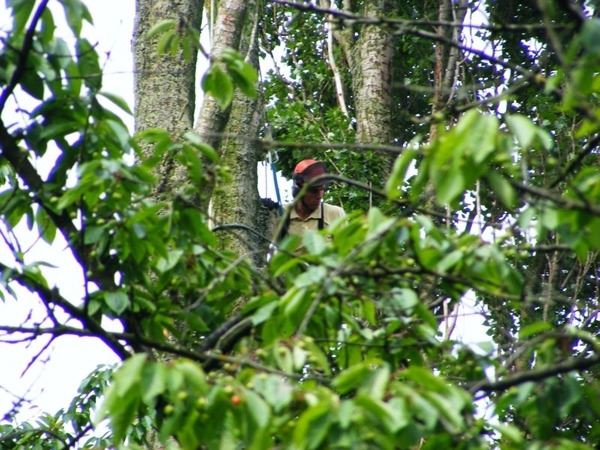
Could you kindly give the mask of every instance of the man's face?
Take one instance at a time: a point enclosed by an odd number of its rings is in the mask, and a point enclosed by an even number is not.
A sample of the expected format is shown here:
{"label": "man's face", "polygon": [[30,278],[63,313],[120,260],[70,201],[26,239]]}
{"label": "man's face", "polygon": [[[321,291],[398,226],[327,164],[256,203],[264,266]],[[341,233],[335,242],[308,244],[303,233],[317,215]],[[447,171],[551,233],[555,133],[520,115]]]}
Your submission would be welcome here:
{"label": "man's face", "polygon": [[319,186],[310,186],[305,193],[302,199],[305,206],[312,211],[317,209],[322,202],[325,190],[324,184]]}

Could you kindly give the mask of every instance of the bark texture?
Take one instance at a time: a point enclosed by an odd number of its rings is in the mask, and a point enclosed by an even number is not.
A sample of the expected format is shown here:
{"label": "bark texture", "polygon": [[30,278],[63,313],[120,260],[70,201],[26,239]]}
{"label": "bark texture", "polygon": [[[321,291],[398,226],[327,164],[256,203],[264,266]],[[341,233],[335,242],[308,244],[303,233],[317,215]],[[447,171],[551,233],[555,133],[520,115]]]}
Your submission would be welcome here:
{"label": "bark texture", "polygon": [[[211,43],[211,59],[214,64],[225,48],[239,49],[240,43],[248,6],[246,0],[219,0],[217,4],[217,11],[211,11],[210,15],[215,17],[215,22],[210,24]],[[224,130],[229,116],[230,109],[223,111],[213,97],[204,95],[195,131],[200,134],[205,142],[218,149],[221,134]]]}
{"label": "bark texture", "polygon": [[[439,26],[437,29],[436,34],[442,39],[435,44],[434,88],[432,116],[442,112],[454,95],[453,89],[458,85],[457,80],[462,62],[461,52],[457,47],[448,45],[443,41],[453,41],[458,43],[462,43],[462,27]],[[453,2],[449,0],[439,0],[438,15],[438,23],[454,23],[458,24],[463,22],[467,12],[468,4],[466,0],[461,0]],[[437,135],[437,124],[433,123],[430,129],[430,140],[434,140]]]}
{"label": "bark texture", "polygon": [[[391,124],[392,112],[392,60],[394,52],[393,43],[393,35],[386,29],[377,25],[366,25],[358,29],[350,28],[337,36],[344,49],[352,77],[353,98],[355,105],[356,125],[357,129],[356,138],[358,143],[373,144],[389,144],[392,136]],[[364,16],[373,17],[385,16],[393,7],[392,2],[388,0],[366,0],[361,11],[356,11]],[[391,159],[386,157],[380,167],[372,168],[386,178],[389,173]]]}
{"label": "bark texture", "polygon": [[[262,205],[258,192],[258,177],[256,168],[259,161],[259,151],[254,140],[244,138],[257,136],[259,128],[262,123],[260,111],[262,111],[261,101],[257,99],[250,99],[238,93],[235,100],[225,132],[229,137],[222,140],[220,146],[222,162],[231,172],[231,182],[217,187],[213,194],[211,211],[214,222],[216,226],[238,224],[244,227],[228,229],[228,233],[219,233],[221,247],[242,254],[250,254],[258,265],[263,261],[263,257],[268,244],[265,239],[271,236],[261,223],[260,216],[265,213],[265,209]],[[233,133],[239,136],[234,138]]]}
{"label": "bark texture", "polygon": [[[356,107],[357,129],[357,141],[361,143],[377,143],[386,144],[390,142],[391,136],[391,104],[393,41],[393,36],[385,29],[376,25],[368,25],[363,27],[353,47],[351,54],[351,68]],[[364,7],[364,15],[370,17],[382,16],[392,8],[388,0],[367,0]]]}
{"label": "bark texture", "polygon": [[[193,128],[196,91],[196,72],[197,52],[193,51],[191,57],[186,59],[181,51],[173,55],[169,54],[157,55],[157,38],[149,39],[146,34],[156,24],[165,19],[172,19],[178,22],[178,33],[183,33],[186,26],[199,30],[201,25],[204,0],[137,0],[134,33],[133,39],[135,100],[134,109],[136,133],[151,128],[163,128],[176,137]],[[158,169],[157,175],[160,181],[157,194],[165,193],[170,194],[178,189],[184,177],[183,170],[176,162],[173,154],[166,154]],[[143,148],[145,155],[149,157],[152,148]]]}
{"label": "bark texture", "polygon": [[[270,235],[264,228],[255,233],[243,230],[260,228],[260,215],[266,213],[259,199],[256,167],[261,153],[255,142],[261,124],[262,104],[261,99],[249,99],[237,90],[231,107],[223,111],[212,96],[204,95],[195,126],[196,90],[202,74],[196,74],[197,52],[188,60],[180,53],[157,56],[157,39],[147,39],[147,32],[155,24],[166,19],[175,19],[183,30],[186,26],[200,30],[204,6],[212,21],[209,25],[211,40],[210,58],[212,64],[219,64],[219,55],[227,48],[239,50],[258,69],[258,49],[255,31],[258,21],[254,13],[257,9],[254,1],[240,0],[221,0],[205,4],[204,0],[158,0],[148,1],[138,0],[134,40],[136,100],[135,104],[136,132],[151,128],[165,128],[174,138],[191,129],[197,133],[221,155],[221,163],[231,174],[231,182],[215,186],[215,178],[202,187],[202,197],[196,200],[199,208],[208,213],[209,200],[212,204],[211,213],[214,225],[244,225],[239,228],[226,228],[219,232],[222,247],[243,255],[266,244],[257,234]],[[185,168],[180,165],[173,154],[166,154],[156,174],[160,181],[157,195],[172,195],[185,186]],[[207,173],[214,176],[213,168],[205,161]],[[148,156],[153,149],[147,148],[145,152]]]}
{"label": "bark texture", "polygon": [[[240,255],[250,254],[258,265],[261,261],[267,243],[264,238],[271,235],[264,227],[262,217],[266,212],[259,198],[258,185],[257,164],[264,156],[256,141],[263,122],[264,107],[261,94],[254,99],[249,98],[236,89],[233,102],[228,111],[222,111],[211,96],[205,96],[200,113],[196,130],[202,137],[204,141],[211,144],[221,156],[221,162],[231,173],[231,182],[219,184],[211,194],[211,217],[215,225],[221,230],[218,234],[222,248],[231,250]],[[219,2],[217,11],[213,14],[216,19],[212,32],[213,40],[211,54],[214,59],[227,47],[237,49],[255,69],[259,70],[256,30],[258,22],[256,2],[251,0],[226,0]]]}

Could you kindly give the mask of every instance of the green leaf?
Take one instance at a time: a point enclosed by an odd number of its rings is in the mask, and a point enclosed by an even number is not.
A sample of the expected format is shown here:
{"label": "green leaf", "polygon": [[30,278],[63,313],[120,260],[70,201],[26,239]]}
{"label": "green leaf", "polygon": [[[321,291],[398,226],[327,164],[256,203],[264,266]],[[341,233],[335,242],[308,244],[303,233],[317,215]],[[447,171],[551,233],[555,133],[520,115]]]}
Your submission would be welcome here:
{"label": "green leaf", "polygon": [[495,194],[496,194],[505,207],[509,209],[514,209],[517,205],[517,196],[515,190],[509,182],[509,181],[496,172],[491,171],[486,174],[486,178]]}
{"label": "green leaf", "polygon": [[110,229],[109,225],[104,225],[100,226],[88,226],[84,228],[83,236],[85,245],[92,244],[97,244],[104,236],[104,238],[108,237]]}
{"label": "green leaf", "polygon": [[39,233],[43,240],[49,244],[53,243],[55,238],[57,229],[56,225],[53,220],[50,219],[45,209],[43,208],[38,208],[37,211],[35,221],[37,225]]}
{"label": "green leaf", "polygon": [[284,410],[292,402],[293,396],[293,389],[288,381],[280,376],[274,375],[262,376],[264,375],[257,375],[252,379],[252,383],[256,392],[264,397],[265,401],[270,405],[276,413]]}
{"label": "green leaf", "polygon": [[475,115],[475,111],[472,109],[475,119],[471,125],[467,124],[465,128],[461,130],[466,141],[465,143],[468,148],[467,154],[470,156],[477,166],[485,163],[490,155],[496,151],[496,137],[498,133],[499,125],[499,121],[495,116],[487,114],[479,115]]}
{"label": "green leaf", "polygon": [[302,235],[302,240],[306,249],[313,255],[319,255],[323,254],[326,249],[328,245],[328,241],[321,233],[315,232],[307,232]]}
{"label": "green leaf", "polygon": [[294,281],[295,286],[299,288],[299,289],[309,287],[313,285],[322,285],[328,274],[326,268],[322,266],[310,266],[306,271],[298,276]]}
{"label": "green leaf", "polygon": [[306,288],[299,288],[295,286],[286,292],[279,302],[279,305],[283,310],[285,317],[290,317],[296,313],[303,305],[305,308],[308,301],[308,292]]}
{"label": "green leaf", "polygon": [[119,401],[114,403],[111,411],[110,418],[111,428],[113,432],[113,442],[120,443],[124,441],[126,437],[131,425],[137,416],[140,400],[139,396],[128,396]]}
{"label": "green leaf", "polygon": [[69,26],[76,37],[80,36],[84,18],[92,25],[93,21],[88,9],[80,0],[58,0],[63,5],[66,18]]}
{"label": "green leaf", "polygon": [[115,393],[117,397],[123,397],[140,382],[142,371],[147,359],[147,355],[143,353],[138,353],[127,359],[119,369],[114,373],[114,379]]}
{"label": "green leaf", "polygon": [[142,394],[142,401],[147,405],[152,405],[154,399],[165,392],[166,388],[166,366],[161,363],[149,363],[143,367],[140,386]]}
{"label": "green leaf", "polygon": [[369,239],[374,237],[379,238],[383,234],[388,231],[393,226],[397,219],[395,218],[389,218],[385,216],[379,208],[374,207],[369,209],[367,218],[368,230],[366,238]]}
{"label": "green leaf", "polygon": [[391,294],[392,292],[392,300],[395,307],[402,311],[407,313],[419,303],[418,297],[415,291],[411,289],[403,288],[393,288]]}
{"label": "green leaf", "polygon": [[233,84],[230,79],[218,66],[213,64],[203,76],[201,84],[202,88],[206,94],[212,95],[222,110],[225,110],[231,103],[233,99],[234,89]]}
{"label": "green leaf", "polygon": [[171,53],[173,46],[177,41],[177,34],[176,30],[171,29],[164,32],[160,38],[157,44],[157,55],[163,55],[167,53]]}
{"label": "green leaf", "polygon": [[114,94],[109,93],[104,91],[99,93],[99,95],[106,98],[125,112],[129,114],[129,115],[133,115],[133,113],[130,108],[126,101],[122,98]]}
{"label": "green leaf", "polygon": [[209,145],[202,141],[200,137],[195,133],[191,132],[187,132],[182,136],[191,143],[206,157],[212,162],[217,163],[219,160],[219,156],[213,147]]}
{"label": "green leaf", "polygon": [[391,374],[391,370],[388,364],[383,364],[382,366],[372,371],[361,391],[364,389],[369,397],[369,398],[381,400],[385,395]]}
{"label": "green leaf", "polygon": [[466,189],[464,176],[461,168],[453,166],[438,172],[431,178],[436,187],[437,198],[440,205],[452,204]]}
{"label": "green leaf", "polygon": [[19,34],[25,29],[34,6],[36,2],[32,0],[7,0],[6,4],[7,8],[11,8],[13,11],[13,33]]}
{"label": "green leaf", "polygon": [[339,393],[343,395],[358,387],[364,383],[371,374],[370,364],[366,363],[359,363],[345,370],[335,377],[332,382],[332,387]]}
{"label": "green leaf", "polygon": [[331,417],[330,406],[327,402],[323,401],[313,406],[308,409],[299,417],[297,425],[294,431],[294,442],[298,448],[303,448],[312,449],[319,448],[326,437],[331,425]]}
{"label": "green leaf", "polygon": [[234,84],[239,87],[242,92],[249,98],[256,98],[257,94],[256,84],[257,82],[257,76],[255,71],[250,65],[245,65],[241,70],[238,68],[229,68],[229,74],[231,77]]}
{"label": "green leaf", "polygon": [[455,266],[459,264],[464,257],[463,251],[459,250],[454,250],[448,254],[443,257],[437,264],[437,269],[440,273],[444,273],[451,269],[455,268]]}
{"label": "green leaf", "polygon": [[161,258],[156,262],[156,267],[159,272],[164,273],[170,270],[175,267],[180,260],[184,253],[184,250],[172,250],[168,252],[166,258]]}
{"label": "green leaf", "polygon": [[406,178],[406,174],[411,165],[415,160],[418,155],[417,151],[413,149],[404,149],[400,156],[396,158],[390,177],[387,179],[385,189],[388,199],[393,200],[398,198],[402,193],[402,187]]}
{"label": "green leaf", "polygon": [[581,31],[581,39],[584,47],[587,53],[592,56],[596,58],[600,58],[600,49],[597,42],[600,42],[600,20],[597,18],[591,18],[587,20],[584,20],[583,25]]}
{"label": "green leaf", "polygon": [[327,356],[323,350],[316,344],[314,340],[309,337],[302,337],[302,342],[309,356],[312,366],[317,370],[324,371],[325,375],[329,376],[331,372],[331,367]]}
{"label": "green leaf", "polygon": [[528,149],[533,141],[537,134],[537,128],[529,118],[520,114],[516,114],[512,115],[508,115],[504,118],[509,129],[516,137],[520,145],[524,149]]}
{"label": "green leaf", "polygon": [[427,430],[433,430],[439,420],[439,411],[434,407],[415,390],[409,386],[405,385],[400,385],[395,388],[401,393],[405,400],[412,415],[421,420]]}
{"label": "green leaf", "polygon": [[446,381],[442,378],[436,375],[430,370],[424,367],[412,366],[405,371],[405,376],[424,386],[428,390],[446,393],[448,392],[448,385]]}
{"label": "green leaf", "polygon": [[256,98],[256,84],[258,80],[257,73],[251,65],[245,62],[241,54],[237,51],[227,47],[219,57],[223,61],[228,72],[235,85],[237,85],[244,94],[251,98]]}
{"label": "green leaf", "polygon": [[[124,123],[119,120],[112,120],[108,119],[100,123],[108,126],[102,129],[106,130],[106,140],[109,141],[109,140],[113,141],[117,148],[119,156],[128,152],[131,147],[130,142],[131,137],[127,128]],[[120,167],[116,172],[120,173],[126,179],[130,174],[121,168]]]}
{"label": "green leaf", "polygon": [[355,400],[355,405],[360,407],[370,415],[368,423],[372,423],[376,427],[382,426],[392,434],[408,424],[409,419],[403,400],[397,399],[393,406],[402,406],[403,409],[395,409],[378,399],[372,398],[364,394],[359,394]]}
{"label": "green leaf", "polygon": [[203,393],[208,392],[209,387],[206,378],[206,374],[198,364],[186,359],[178,360],[173,369],[181,372],[184,376],[187,385],[193,386],[197,394],[198,393]]}
{"label": "green leaf", "polygon": [[245,398],[245,405],[249,415],[260,428],[264,428],[269,424],[271,416],[271,411],[267,403],[261,397],[251,390],[246,389],[242,392]]}
{"label": "green leaf", "polygon": [[282,344],[274,348],[273,352],[275,361],[277,362],[277,366],[283,371],[287,373],[293,373],[294,367],[292,353],[288,347]]}
{"label": "green leaf", "polygon": [[147,33],[147,38],[152,38],[169,30],[176,28],[177,24],[176,20],[170,19],[166,19],[157,23],[153,26],[150,29]]}
{"label": "green leaf", "polygon": [[197,186],[200,186],[202,182],[202,164],[200,159],[198,153],[195,148],[184,144],[179,154],[179,159],[183,166],[187,167],[187,172],[190,179],[193,184]]}
{"label": "green leaf", "polygon": [[343,400],[338,410],[338,422],[341,428],[345,430],[349,428],[350,424],[352,423],[352,419],[355,413],[355,407],[353,401],[349,400]]}
{"label": "green leaf", "polygon": [[305,366],[307,358],[307,352],[299,346],[295,345],[292,349],[293,366],[295,370],[299,371]]}
{"label": "green leaf", "polygon": [[258,325],[264,322],[271,317],[272,317],[277,307],[277,302],[271,302],[259,308],[251,317],[253,325]]}
{"label": "green leaf", "polygon": [[100,89],[102,81],[102,73],[99,62],[98,56],[93,46],[85,39],[78,39],[76,44],[77,64],[80,74],[86,86],[94,91],[98,91]]}
{"label": "green leaf", "polygon": [[455,433],[462,431],[465,427],[465,423],[461,413],[461,409],[458,408],[445,397],[435,392],[424,390],[421,395],[430,402],[429,403],[437,409],[442,417],[446,418],[448,424],[453,426],[454,428],[447,426],[448,432]]}
{"label": "green leaf", "polygon": [[34,98],[38,100],[43,100],[44,96],[44,83],[39,75],[33,70],[26,70],[22,76],[20,81],[20,85],[22,89]]}
{"label": "green leaf", "polygon": [[[40,36],[41,40],[46,46],[50,47],[53,43],[54,33],[56,26],[52,14],[48,8],[46,8],[43,13],[41,19],[41,29]],[[63,54],[59,54],[63,57]]]}
{"label": "green leaf", "polygon": [[521,444],[524,438],[519,428],[515,426],[510,424],[495,423],[491,426],[501,433],[502,437],[508,442],[515,444]]}
{"label": "green leaf", "polygon": [[129,297],[124,292],[120,291],[116,291],[114,292],[104,292],[104,300],[108,307],[114,312],[118,315],[122,314],[130,305]]}
{"label": "green leaf", "polygon": [[535,322],[522,327],[519,331],[519,339],[525,339],[529,337],[542,332],[547,331],[553,328],[552,324],[548,322]]}

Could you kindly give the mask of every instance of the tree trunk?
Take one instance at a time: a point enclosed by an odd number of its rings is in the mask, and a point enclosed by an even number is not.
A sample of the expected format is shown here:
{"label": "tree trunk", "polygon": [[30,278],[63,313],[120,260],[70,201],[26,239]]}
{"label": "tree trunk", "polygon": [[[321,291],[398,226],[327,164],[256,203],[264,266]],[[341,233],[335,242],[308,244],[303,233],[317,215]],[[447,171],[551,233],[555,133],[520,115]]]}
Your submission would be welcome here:
{"label": "tree trunk", "polygon": [[[393,37],[388,31],[377,25],[368,25],[363,27],[352,49],[350,64],[356,109],[357,129],[357,142],[362,143],[372,143],[389,144],[391,137],[391,99],[392,75],[391,66],[393,54]],[[370,0],[365,2],[364,15],[370,17],[382,16],[391,9],[390,1]]]}
{"label": "tree trunk", "polygon": [[[215,17],[215,21],[209,24],[212,43],[211,52],[211,59],[214,64],[224,49],[229,48],[239,50],[249,3],[245,0],[219,0],[216,6],[216,11],[210,11],[210,16]],[[224,152],[221,146],[221,138],[226,129],[228,120],[232,110],[237,108],[236,104],[241,98],[236,94],[233,105],[223,111],[212,96],[204,96],[195,131],[202,137],[203,141],[215,148],[220,155]],[[208,211],[208,203],[211,199],[215,181],[213,177],[210,183],[206,186],[205,195],[201,202],[201,206],[204,211]]]}
{"label": "tree trunk", "polygon": [[[357,128],[356,139],[358,143],[371,144],[390,144],[392,133],[391,127],[392,109],[392,58],[394,53],[393,44],[393,36],[388,30],[376,25],[365,25],[358,29],[347,28],[343,33],[336,34],[344,49],[352,77],[352,86]],[[377,17],[384,16],[393,8],[390,0],[366,0],[360,14],[369,17]],[[371,178],[386,179],[390,170],[391,158],[381,154],[382,158],[378,164],[374,161],[369,165],[373,172],[380,175]]]}
{"label": "tree trunk", "polygon": [[[432,107],[432,115],[434,116],[443,111],[453,96],[452,90],[458,85],[457,79],[461,62],[461,51],[456,47],[448,45],[441,41],[435,43],[434,89]],[[438,23],[462,23],[466,16],[468,5],[466,0],[460,0],[456,2],[452,2],[449,0],[440,0],[438,12]],[[440,25],[437,29],[436,33],[442,40],[453,41],[458,43],[462,43],[462,28],[455,26],[444,26]],[[430,128],[430,140],[433,141],[437,135],[437,124],[434,120]]]}
{"label": "tree trunk", "polygon": [[[161,20],[174,19],[184,27],[200,30],[204,0],[164,1],[145,2],[138,0],[134,44],[136,76],[135,80],[136,98],[135,102],[136,132],[151,128],[164,128],[176,137],[192,129],[207,143],[214,147],[222,158],[221,163],[231,172],[232,182],[219,187],[214,199],[215,177],[202,188],[202,197],[197,204],[205,213],[212,198],[213,224],[221,226],[236,224],[256,229],[259,216],[264,213],[258,194],[256,165],[260,159],[260,150],[253,141],[258,135],[262,114],[262,99],[251,100],[237,91],[230,107],[223,111],[212,96],[204,96],[195,128],[194,123],[196,88],[199,83],[199,76],[196,72],[197,53],[187,60],[180,51],[175,55],[157,55],[157,42],[146,38],[148,30]],[[212,64],[218,64],[219,55],[227,48],[239,50],[258,69],[258,49],[255,30],[258,20],[246,20],[250,9],[256,11],[254,2],[243,0],[222,0],[207,6],[207,15],[215,20],[209,23],[211,38],[210,58]],[[160,181],[157,194],[173,195],[185,182],[185,168],[179,165],[172,154],[166,154],[156,174]],[[249,234],[241,228],[219,232],[222,247],[243,255],[266,244],[256,233]],[[215,175],[209,163],[205,161],[207,173]],[[152,149],[148,147],[144,152],[149,155]],[[259,233],[269,235],[263,228]],[[243,136],[239,140],[234,135]]]}
{"label": "tree trunk", "polygon": [[[255,140],[263,123],[264,103],[260,92],[254,100],[236,90],[226,121],[222,123],[215,113],[216,104],[212,98],[205,98],[198,127],[206,133],[223,132],[224,138],[211,135],[205,138],[213,143],[221,156],[221,163],[230,170],[232,182],[217,186],[211,201],[211,217],[218,228],[221,246],[242,255],[249,253],[257,264],[262,263],[270,234],[262,223],[261,216],[267,213],[259,199],[257,165],[264,155]],[[258,22],[257,17],[249,17],[244,21],[225,29],[223,38],[233,38],[234,31],[243,29],[242,35],[234,39],[239,40],[238,48],[255,69],[259,70],[258,46],[256,38],[255,26]],[[256,11],[254,1],[246,0],[237,4],[244,4],[250,11]],[[219,12],[218,17],[230,13],[226,10]],[[224,226],[234,226],[235,228],[220,228]],[[216,41],[215,45],[222,45],[221,41]],[[221,51],[222,47],[218,47],[214,52]]]}
{"label": "tree trunk", "polygon": [[[154,128],[161,128],[166,130],[175,138],[192,129],[193,125],[196,94],[196,73],[197,51],[193,50],[190,58],[185,58],[182,51],[178,51],[174,56],[169,53],[157,55],[157,46],[158,38],[148,39],[147,33],[156,24],[163,20],[170,19],[177,21],[180,25],[178,32],[183,34],[185,27],[199,30],[201,25],[204,0],[152,0],[137,0],[133,42],[135,103],[134,110],[136,132]],[[166,154],[158,168],[156,176],[160,180],[156,195],[164,194],[171,195],[185,178],[183,168],[178,165],[173,154]],[[146,157],[151,155],[152,149],[148,147],[142,149]]]}

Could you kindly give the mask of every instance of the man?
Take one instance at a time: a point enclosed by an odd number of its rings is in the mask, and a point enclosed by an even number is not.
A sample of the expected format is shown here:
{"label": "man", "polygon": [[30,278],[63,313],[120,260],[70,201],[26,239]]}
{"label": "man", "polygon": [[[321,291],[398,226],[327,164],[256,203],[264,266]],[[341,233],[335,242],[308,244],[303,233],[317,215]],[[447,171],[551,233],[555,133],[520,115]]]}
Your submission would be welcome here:
{"label": "man", "polygon": [[[328,182],[323,176],[328,173],[324,162],[308,159],[299,162],[294,169],[293,178],[292,194],[295,200],[292,204],[285,205],[285,212],[286,222],[282,228],[280,235],[282,239],[286,234],[301,235],[307,231],[323,229],[339,218],[346,215],[344,210],[340,207],[323,202],[325,187]],[[298,198],[302,190],[302,197]],[[308,188],[303,191],[304,186]]]}

